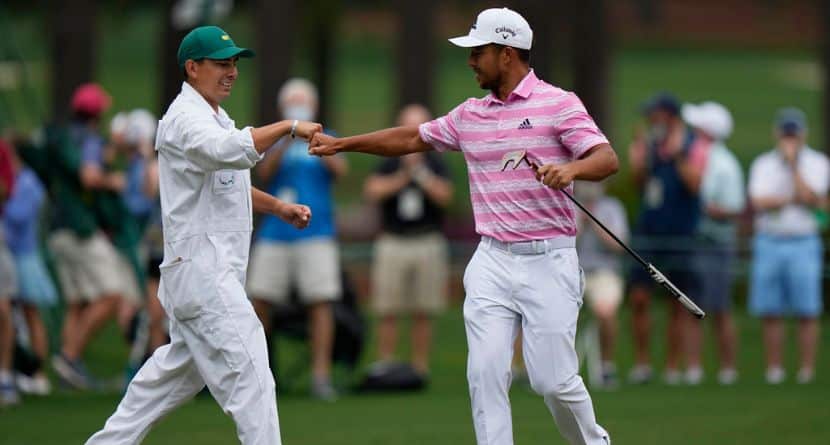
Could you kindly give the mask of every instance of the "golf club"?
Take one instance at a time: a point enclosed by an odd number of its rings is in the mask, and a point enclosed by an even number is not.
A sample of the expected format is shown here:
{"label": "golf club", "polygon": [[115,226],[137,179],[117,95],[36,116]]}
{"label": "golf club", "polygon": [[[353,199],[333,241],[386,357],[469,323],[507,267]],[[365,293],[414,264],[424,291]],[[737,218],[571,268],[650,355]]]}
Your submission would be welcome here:
{"label": "golf club", "polygon": [[[653,265],[647,262],[638,254],[621,240],[601,222],[584,206],[569,193],[563,189],[558,189],[566,196],[601,228],[608,234],[634,258],[638,262],[645,268],[655,282],[661,285],[670,293],[691,313],[699,319],[705,318],[705,312],[699,307],[679,289],[661,272]],[[539,166],[528,159],[526,150],[518,150],[507,153],[502,157],[501,170],[503,171],[507,169],[508,165],[512,162],[514,171],[524,160],[534,171],[538,170]]]}

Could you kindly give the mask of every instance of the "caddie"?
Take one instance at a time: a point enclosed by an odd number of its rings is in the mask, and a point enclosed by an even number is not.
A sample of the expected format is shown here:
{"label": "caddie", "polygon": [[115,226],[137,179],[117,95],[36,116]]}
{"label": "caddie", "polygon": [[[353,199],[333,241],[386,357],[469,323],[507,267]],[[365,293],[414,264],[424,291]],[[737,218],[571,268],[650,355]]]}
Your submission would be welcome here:
{"label": "caddie", "polygon": [[281,445],[274,380],[270,371],[264,331],[244,291],[252,226],[252,211],[273,214],[299,228],[307,227],[312,213],[307,206],[287,204],[251,186],[249,170],[262,158],[262,154],[280,138],[286,135],[308,139],[322,128],[313,122],[283,121],[261,127],[237,129],[234,122],[219,105],[229,96],[238,75],[237,62],[240,57],[253,57],[253,51],[237,47],[229,35],[217,26],[197,27],[183,38],[177,56],[185,78],[181,91],[159,123],[155,148],[158,152],[164,247],[159,298],[170,320],[170,343],[156,350],[130,383],[123,399],[102,430],[91,437],[86,444],[138,444],[160,418],[197,394],[206,385],[223,410],[233,418],[242,445]]}

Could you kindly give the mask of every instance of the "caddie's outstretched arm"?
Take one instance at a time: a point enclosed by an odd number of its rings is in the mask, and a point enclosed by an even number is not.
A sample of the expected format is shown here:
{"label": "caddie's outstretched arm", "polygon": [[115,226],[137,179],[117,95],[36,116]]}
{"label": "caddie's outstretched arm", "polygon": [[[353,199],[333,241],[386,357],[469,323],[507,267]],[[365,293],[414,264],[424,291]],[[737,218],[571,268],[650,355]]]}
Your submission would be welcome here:
{"label": "caddie's outstretched arm", "polygon": [[341,138],[337,138],[321,133],[315,133],[309,145],[309,154],[320,156],[330,156],[340,152],[358,152],[391,157],[401,156],[411,153],[428,151],[434,149],[422,140],[417,125],[390,128],[360,135]]}

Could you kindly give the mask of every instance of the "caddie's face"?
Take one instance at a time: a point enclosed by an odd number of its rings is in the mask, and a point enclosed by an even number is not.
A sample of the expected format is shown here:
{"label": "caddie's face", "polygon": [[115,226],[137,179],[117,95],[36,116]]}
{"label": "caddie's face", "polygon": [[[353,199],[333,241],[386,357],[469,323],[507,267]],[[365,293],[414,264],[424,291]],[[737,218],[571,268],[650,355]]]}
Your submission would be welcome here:
{"label": "caddie's face", "polygon": [[501,51],[504,48],[491,44],[481,46],[472,48],[468,60],[468,64],[474,72],[477,81],[482,89],[494,90],[497,89],[501,81],[501,71],[500,67]]}
{"label": "caddie's face", "polygon": [[196,89],[214,106],[220,103],[229,96],[234,83],[238,76],[238,71],[237,67],[238,57],[220,60],[206,59],[196,62],[188,61],[188,64],[193,63],[188,66],[188,75]]}

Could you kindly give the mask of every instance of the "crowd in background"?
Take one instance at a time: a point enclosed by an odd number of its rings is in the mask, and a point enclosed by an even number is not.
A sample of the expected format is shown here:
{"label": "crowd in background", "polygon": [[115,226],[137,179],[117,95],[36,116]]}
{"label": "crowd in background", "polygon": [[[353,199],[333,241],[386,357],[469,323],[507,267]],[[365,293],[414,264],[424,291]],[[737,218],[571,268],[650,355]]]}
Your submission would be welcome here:
{"label": "crowd in background", "polygon": [[[0,406],[19,403],[21,392],[46,396],[53,389],[46,371],[50,365],[61,384],[82,390],[99,389],[103,383],[89,372],[84,361],[85,349],[107,323],[115,319],[130,354],[125,373],[129,379],[153,350],[167,341],[165,317],[157,296],[163,247],[154,138],[158,118],[145,110],[124,110],[101,122],[112,101],[100,85],[86,84],[75,90],[69,122],[46,125],[33,139],[11,135],[0,142],[0,357]],[[806,146],[807,127],[805,114],[795,108],[780,109],[774,118],[774,148],[753,160],[747,179],[726,143],[734,127],[730,111],[716,102],[684,105],[670,94],[660,93],[643,104],[644,127],[628,148],[629,169],[642,200],[631,228],[622,202],[606,194],[603,183],[578,183],[577,198],[613,232],[658,267],[710,315],[700,324],[677,303],[669,303],[663,380],[669,384],[700,384],[704,378],[702,354],[704,325],[712,320],[718,360],[717,381],[725,386],[738,381],[737,350],[739,342],[732,314],[732,294],[738,238],[737,220],[750,206],[755,219],[748,301],[750,312],[762,320],[767,382],[775,385],[787,379],[782,357],[785,317],[797,318],[799,355],[798,383],[813,381],[822,301],[822,249],[819,216],[825,207],[830,174],[827,156]],[[336,326],[334,305],[344,293],[333,196],[334,183],[349,172],[345,157],[309,157],[305,141],[287,139],[276,142],[253,172],[263,189],[283,200],[308,205],[314,213],[310,226],[301,232],[271,216],[257,222],[246,289],[270,339],[275,313],[296,302],[307,313],[311,396],[327,401],[338,397],[331,372]],[[420,388],[428,381],[433,318],[445,309],[450,268],[449,246],[442,230],[454,190],[446,162],[433,152],[380,161],[364,183],[364,199],[379,209],[381,224],[373,252],[370,310],[377,318],[377,350],[367,374],[370,379],[401,370],[396,354],[399,320],[411,315],[411,373]],[[578,341],[592,385],[612,389],[620,384],[615,363],[619,308],[626,299],[631,305],[635,365],[627,372],[630,383],[645,383],[655,379],[651,357],[651,302],[657,287],[646,271],[625,260],[623,248],[593,221],[579,213],[577,247],[584,272],[584,297],[591,314]],[[315,120],[319,101],[313,83],[293,78],[277,94],[276,106],[284,119]],[[57,351],[49,351],[49,335],[40,311],[60,304],[64,309]],[[398,124],[414,125],[432,118],[425,107],[411,104],[400,111]],[[32,359],[24,368],[14,348],[25,350]],[[521,362],[517,359],[513,379],[522,377]]]}

